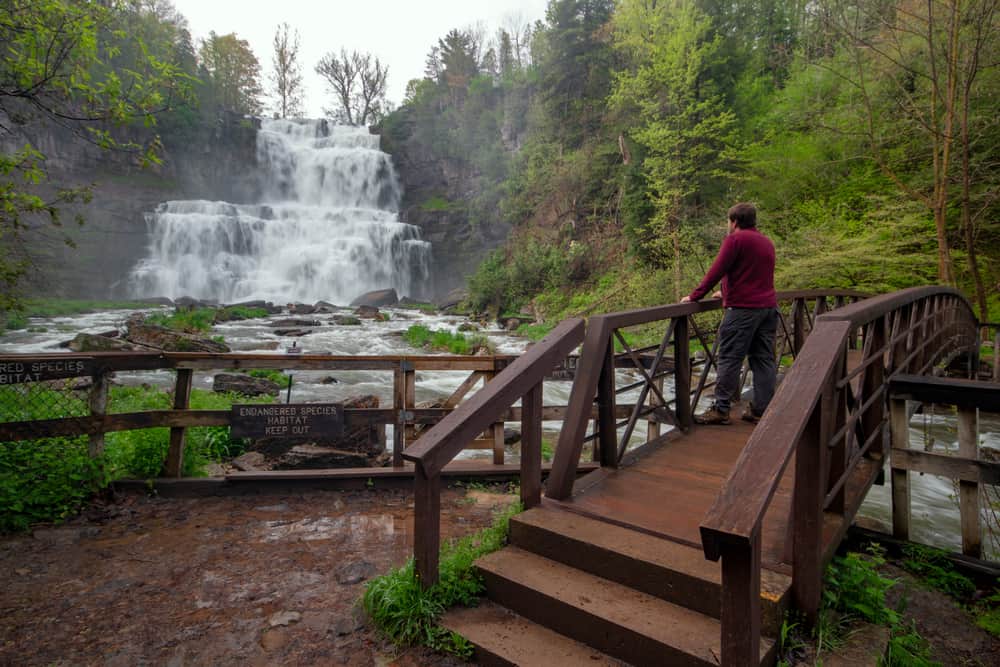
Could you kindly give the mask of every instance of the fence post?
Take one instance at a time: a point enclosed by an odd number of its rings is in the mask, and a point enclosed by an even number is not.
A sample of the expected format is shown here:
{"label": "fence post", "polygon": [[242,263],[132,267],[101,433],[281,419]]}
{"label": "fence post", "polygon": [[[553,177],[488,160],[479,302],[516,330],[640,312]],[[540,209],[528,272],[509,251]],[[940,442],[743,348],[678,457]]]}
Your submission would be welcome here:
{"label": "fence post", "polygon": [[522,398],[521,431],[521,489],[520,494],[524,510],[536,506],[541,503],[541,463],[543,388],[543,381],[528,390]]}
{"label": "fence post", "polygon": [[805,299],[795,299],[793,303],[792,313],[793,327],[793,353],[796,358],[803,347],[805,340],[806,304]]}
{"label": "fence post", "polygon": [[890,404],[890,425],[892,443],[890,460],[892,492],[892,522],[893,536],[900,540],[908,540],[910,529],[910,499],[909,470],[892,466],[892,460],[895,450],[904,450],[909,448],[909,421],[905,399],[892,398]]}
{"label": "fence post", "polygon": [[393,441],[393,467],[402,467],[404,464],[402,456],[405,445],[405,399],[404,378],[401,360],[393,371],[393,409],[395,417]]}
{"label": "fence post", "polygon": [[[109,387],[110,371],[101,370],[92,376],[92,385],[89,395],[89,408],[90,414],[96,416],[106,414]],[[88,449],[90,458],[96,458],[103,452],[105,443],[105,434],[103,430],[90,435]]]}
{"label": "fence post", "polygon": [[[492,440],[493,461],[494,465],[503,465],[505,457],[504,428],[504,422],[502,421],[493,424],[490,428],[490,432]],[[494,358],[494,369],[488,376],[484,384],[494,379],[499,371],[496,358]]]}
{"label": "fence post", "polygon": [[1000,326],[998,326],[994,339],[993,356],[993,367],[992,378],[994,382],[1000,382]]}
{"label": "fence post", "polygon": [[[977,482],[960,480],[960,515],[964,555],[980,559],[982,550],[979,505],[979,486]],[[978,417],[976,408],[958,407],[958,416],[959,456],[966,459],[978,460]]]}
{"label": "fence post", "polygon": [[[180,477],[182,473],[186,427],[171,427],[170,432],[170,440],[165,469],[166,477]],[[175,388],[173,406],[174,410],[185,410],[189,407],[189,403],[192,384],[193,369],[178,369]]]}
{"label": "fence post", "polygon": [[821,600],[822,580],[822,550],[823,504],[826,486],[821,483],[825,457],[832,432],[833,420],[835,416],[833,380],[823,388],[821,396],[813,410],[805,432],[796,447],[796,456],[793,499],[793,594],[796,607],[805,614],[809,625],[816,625]]}

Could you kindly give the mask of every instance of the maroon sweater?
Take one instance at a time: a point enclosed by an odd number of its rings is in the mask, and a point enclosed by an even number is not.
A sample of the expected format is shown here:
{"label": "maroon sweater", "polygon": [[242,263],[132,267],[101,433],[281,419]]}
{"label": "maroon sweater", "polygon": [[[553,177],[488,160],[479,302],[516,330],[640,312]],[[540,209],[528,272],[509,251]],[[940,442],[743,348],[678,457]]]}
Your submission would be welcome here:
{"label": "maroon sweater", "polygon": [[701,299],[722,279],[723,306],[741,308],[760,308],[777,307],[774,285],[775,251],[772,241],[755,228],[737,230],[726,237],[714,262],[699,285],[690,295],[692,302]]}

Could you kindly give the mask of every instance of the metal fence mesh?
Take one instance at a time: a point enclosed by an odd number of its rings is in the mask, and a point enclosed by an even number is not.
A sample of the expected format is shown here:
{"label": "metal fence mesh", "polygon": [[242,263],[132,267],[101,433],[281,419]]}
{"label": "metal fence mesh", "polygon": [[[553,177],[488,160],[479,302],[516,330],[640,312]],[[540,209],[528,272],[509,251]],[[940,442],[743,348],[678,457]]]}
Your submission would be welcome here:
{"label": "metal fence mesh", "polygon": [[90,414],[89,403],[89,395],[90,387],[89,378],[71,378],[65,379],[24,383],[5,386],[0,386],[0,423],[19,422],[86,416]]}

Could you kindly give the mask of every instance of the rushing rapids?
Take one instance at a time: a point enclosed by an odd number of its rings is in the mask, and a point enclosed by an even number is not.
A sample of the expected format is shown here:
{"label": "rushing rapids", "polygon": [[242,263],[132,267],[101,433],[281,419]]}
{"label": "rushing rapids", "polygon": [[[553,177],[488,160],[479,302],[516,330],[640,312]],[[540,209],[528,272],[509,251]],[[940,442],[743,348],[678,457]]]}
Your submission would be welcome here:
{"label": "rushing rapids", "polygon": [[147,256],[136,265],[131,274],[130,290],[135,297],[184,296],[228,302],[264,298],[276,302],[325,300],[344,304],[362,292],[392,287],[401,295],[423,298],[430,267],[430,244],[420,239],[418,228],[398,221],[400,190],[390,157],[378,149],[379,138],[363,128],[330,125],[325,121],[263,120],[257,139],[257,160],[261,175],[261,203],[237,204],[219,201],[167,201],[146,216],[150,239]]}

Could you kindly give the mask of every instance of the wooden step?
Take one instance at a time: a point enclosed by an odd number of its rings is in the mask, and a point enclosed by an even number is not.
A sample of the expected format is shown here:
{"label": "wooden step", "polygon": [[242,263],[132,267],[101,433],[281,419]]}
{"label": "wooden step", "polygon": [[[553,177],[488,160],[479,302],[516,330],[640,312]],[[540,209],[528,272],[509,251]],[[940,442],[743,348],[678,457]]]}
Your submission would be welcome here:
{"label": "wooden step", "polygon": [[479,606],[470,608],[458,607],[447,612],[440,621],[442,626],[463,636],[475,647],[475,664],[486,665],[532,667],[553,667],[577,665],[585,665],[595,667],[626,667],[626,664],[595,649],[550,630],[489,601],[484,601]]}
{"label": "wooden step", "polygon": [[[715,618],[719,618],[721,610],[721,569],[719,563],[707,560],[702,550],[549,506],[532,508],[512,518],[510,524],[510,542],[515,546]],[[777,635],[790,598],[791,577],[763,568],[761,575],[762,632]]]}
{"label": "wooden step", "polygon": [[[706,667],[718,665],[720,657],[721,626],[719,620],[650,595],[513,546],[509,546],[477,560],[476,566],[485,579],[488,598],[515,612],[552,630],[634,665],[676,665],[688,667]],[[772,657],[775,642],[762,637],[761,660]]]}

